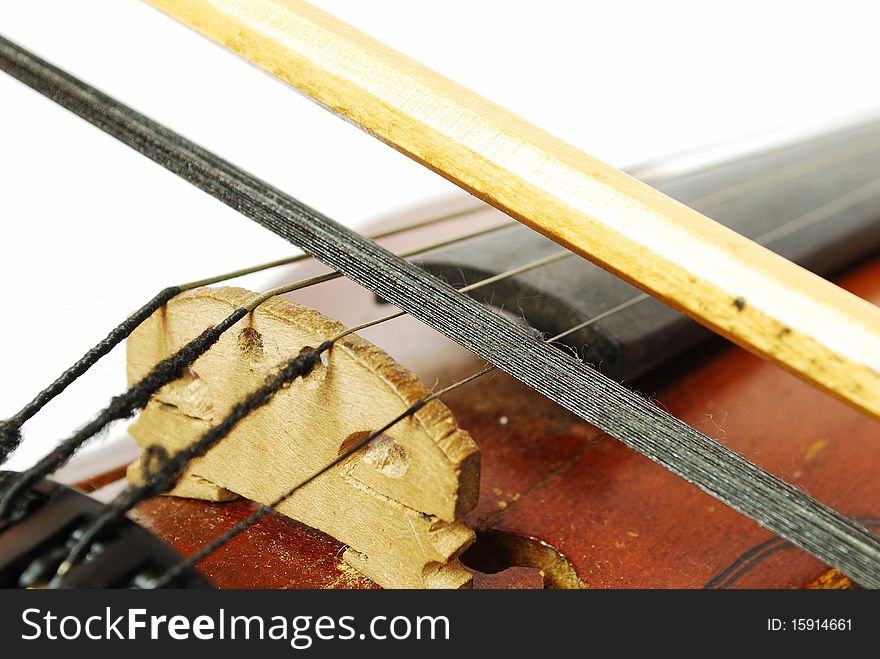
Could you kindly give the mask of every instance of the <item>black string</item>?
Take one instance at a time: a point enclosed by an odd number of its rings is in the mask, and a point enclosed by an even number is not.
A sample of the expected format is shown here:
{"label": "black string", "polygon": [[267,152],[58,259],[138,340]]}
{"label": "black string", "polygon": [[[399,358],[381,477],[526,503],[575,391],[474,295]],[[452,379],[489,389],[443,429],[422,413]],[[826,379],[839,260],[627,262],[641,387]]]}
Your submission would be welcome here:
{"label": "black string", "polygon": [[[102,530],[115,521],[120,519],[140,501],[166,492],[174,487],[192,460],[203,456],[229,434],[247,416],[270,401],[276,393],[299,377],[304,377],[313,371],[321,359],[321,355],[332,347],[333,341],[328,339],[315,348],[303,352],[289,361],[260,387],[234,406],[221,422],[204,433],[196,442],[176,453],[157,468],[151,466],[145,476],[145,482],[140,486],[126,489],[82,534],[72,547],[50,587],[57,584],[57,579],[78,560]],[[162,454],[161,450],[150,452],[149,463],[155,464]]]}
{"label": "black string", "polygon": [[89,439],[113,421],[129,418],[149,401],[152,395],[162,387],[182,376],[186,368],[218,341],[224,332],[249,313],[248,309],[242,307],[237,309],[215,326],[207,329],[174,354],[155,365],[147,375],[124,393],[113,398],[110,403],[97,417],[61,443],[32,467],[19,475],[8,487],[0,500],[0,520],[7,519],[14,503],[20,494],[34,483],[59,468]]}
{"label": "black string", "polygon": [[142,450],[140,461],[143,477],[146,479],[152,478],[170,460],[170,456],[166,448],[158,444],[151,444]]}
{"label": "black string", "polygon": [[148,302],[116,327],[102,340],[82,356],[78,361],[63,372],[60,376],[13,416],[0,422],[0,465],[7,460],[8,456],[22,443],[21,427],[47,404],[133,332],[138,326],[180,292],[180,287],[173,286],[164,289]]}

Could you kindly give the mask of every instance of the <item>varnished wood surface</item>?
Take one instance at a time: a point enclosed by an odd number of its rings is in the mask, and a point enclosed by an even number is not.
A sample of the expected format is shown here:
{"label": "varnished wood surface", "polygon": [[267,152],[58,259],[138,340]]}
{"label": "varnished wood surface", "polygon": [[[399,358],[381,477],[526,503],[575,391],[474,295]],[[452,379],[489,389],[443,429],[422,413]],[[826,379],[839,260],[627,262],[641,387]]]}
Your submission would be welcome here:
{"label": "varnished wood surface", "polygon": [[[153,5],[268,71],[348,120],[544,234],[660,298],[732,340],[873,415],[880,415],[880,311],[632,178],[604,164],[300,0],[149,0]],[[597,103],[603,100],[603,90],[596,90]]]}
{"label": "varnished wood surface", "polygon": [[[477,529],[477,545],[464,556],[465,563],[486,571],[519,562],[544,570],[550,584],[599,588],[660,587],[835,587],[846,584],[813,558],[779,540],[769,532],[500,373],[454,392],[443,399],[482,449],[483,465],[480,501],[467,520]],[[875,476],[880,460],[880,424],[741,349],[720,341],[689,355],[634,387],[689,423],[814,496],[880,530],[880,482]],[[343,575],[339,551],[342,546],[295,523],[272,517],[204,562],[201,567],[218,585],[236,587],[368,587],[370,583]],[[135,517],[184,553],[192,553],[241,517],[245,503],[213,504],[167,499],[143,503]],[[880,260],[857,268],[840,280],[843,286],[873,302],[880,302],[880,265]],[[532,583],[521,576],[506,583]]]}

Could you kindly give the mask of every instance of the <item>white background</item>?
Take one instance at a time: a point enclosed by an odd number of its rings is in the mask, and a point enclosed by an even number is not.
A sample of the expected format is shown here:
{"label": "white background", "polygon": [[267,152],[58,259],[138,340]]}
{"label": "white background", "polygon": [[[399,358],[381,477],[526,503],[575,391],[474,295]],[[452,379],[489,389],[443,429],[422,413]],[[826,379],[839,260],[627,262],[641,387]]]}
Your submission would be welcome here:
{"label": "white background", "polygon": [[[861,113],[880,106],[878,23],[874,2],[614,2],[447,0],[440,2],[393,0],[324,0],[315,4],[618,167],[690,148]],[[10,415],[128,313],[163,286],[290,254],[289,246],[5,75],[0,74],[0,284],[3,296],[0,330],[0,416]],[[387,211],[450,194],[452,186],[137,0],[3,0],[0,4],[0,32],[337,219],[356,227]],[[10,465],[19,469],[80,423],[124,385],[122,350],[118,350],[26,427],[28,442]],[[245,283],[257,289],[259,277]]]}

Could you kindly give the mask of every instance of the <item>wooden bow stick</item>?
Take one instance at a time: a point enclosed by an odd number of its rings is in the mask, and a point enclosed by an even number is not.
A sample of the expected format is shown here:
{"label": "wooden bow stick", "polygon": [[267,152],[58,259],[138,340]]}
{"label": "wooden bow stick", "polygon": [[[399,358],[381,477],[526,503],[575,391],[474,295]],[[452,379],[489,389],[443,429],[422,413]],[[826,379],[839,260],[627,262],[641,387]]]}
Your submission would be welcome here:
{"label": "wooden bow stick", "polygon": [[872,415],[880,417],[880,310],[575,148],[300,0],[147,0],[155,6],[302,91],[321,104],[541,233],[659,298],[721,334]]}

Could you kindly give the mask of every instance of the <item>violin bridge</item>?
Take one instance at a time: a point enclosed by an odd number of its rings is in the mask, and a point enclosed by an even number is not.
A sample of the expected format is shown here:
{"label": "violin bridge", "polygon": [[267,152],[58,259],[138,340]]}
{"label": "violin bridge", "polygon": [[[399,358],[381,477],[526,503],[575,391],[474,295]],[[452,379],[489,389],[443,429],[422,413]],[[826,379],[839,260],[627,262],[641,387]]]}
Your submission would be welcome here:
{"label": "violin bridge", "polygon": [[[349,546],[343,559],[385,588],[456,588],[470,586],[471,576],[457,558],[474,541],[474,533],[461,518],[475,506],[478,494],[480,462],[479,449],[442,402],[434,400],[298,491],[277,508],[278,512],[327,533]],[[317,369],[278,392],[269,403],[249,415],[215,448],[191,464],[171,495],[218,501],[240,496],[266,505],[428,394],[428,390],[385,352],[354,334],[336,342]],[[231,328],[211,350],[197,360],[184,378],[159,390],[129,429],[143,450],[154,443],[173,453],[192,443],[281,365],[304,348],[316,346],[345,329],[339,323],[283,298],[272,298]],[[127,342],[128,382],[137,382],[156,363],[254,297],[252,293],[238,288],[202,288],[178,295],[134,332]],[[129,482],[142,482],[140,460],[129,466]]]}

